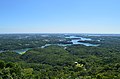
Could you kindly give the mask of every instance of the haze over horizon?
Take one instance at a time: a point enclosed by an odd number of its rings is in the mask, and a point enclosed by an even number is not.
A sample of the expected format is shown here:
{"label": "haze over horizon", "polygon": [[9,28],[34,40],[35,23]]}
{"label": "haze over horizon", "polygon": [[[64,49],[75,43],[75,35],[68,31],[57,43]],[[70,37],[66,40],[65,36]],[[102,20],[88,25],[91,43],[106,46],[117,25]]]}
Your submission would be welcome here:
{"label": "haze over horizon", "polygon": [[75,1],[71,0],[1,0],[0,3],[0,33],[101,33],[116,34],[120,34],[120,0],[73,0]]}

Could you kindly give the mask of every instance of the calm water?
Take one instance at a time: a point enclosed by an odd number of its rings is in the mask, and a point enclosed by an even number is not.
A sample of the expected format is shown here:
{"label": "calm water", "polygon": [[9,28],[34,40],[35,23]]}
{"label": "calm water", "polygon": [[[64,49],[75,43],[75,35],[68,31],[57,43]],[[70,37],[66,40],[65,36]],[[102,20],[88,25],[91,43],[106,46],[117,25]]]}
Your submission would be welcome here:
{"label": "calm water", "polygon": [[87,46],[100,46],[97,44],[92,44],[88,43],[78,42],[80,40],[73,40],[70,42],[73,42],[73,44],[79,44]]}
{"label": "calm water", "polygon": [[23,54],[30,49],[33,49],[31,48],[28,48],[24,49],[14,50],[12,51],[16,52],[20,54]]}
{"label": "calm water", "polygon": [[72,39],[77,38],[84,41],[84,40],[88,40],[89,41],[93,39],[87,38],[80,37],[74,36],[69,36],[71,37],[66,37],[64,38],[68,38]]}
{"label": "calm water", "polygon": [[[80,40],[85,41],[85,40],[89,41],[93,40],[89,38],[78,37],[74,36],[69,36],[71,37],[64,37],[67,38],[71,39],[70,43],[71,42],[74,44],[73,45],[82,44],[80,45],[91,46],[100,46],[97,44],[92,44],[88,43],[78,42]],[[44,48],[51,45],[66,46],[71,45],[72,45],[72,44],[47,44],[43,46],[40,48]]]}
{"label": "calm water", "polygon": [[[88,43],[78,42],[79,40],[83,41],[88,40],[86,41],[91,41],[93,39],[89,38],[86,38],[73,36],[69,36],[71,37],[65,37],[73,40],[70,41],[74,44],[79,44],[87,46],[100,46],[97,44],[92,44]],[[76,39],[75,40],[75,38],[76,38]]]}
{"label": "calm water", "polygon": [[[73,36],[69,36],[71,37],[64,37],[67,38],[71,39],[71,42],[74,44],[45,44],[45,45],[40,47],[40,48],[44,48],[48,46],[53,45],[64,46],[65,47],[69,45],[75,45],[79,44],[87,46],[100,46],[97,44],[92,44],[88,43],[78,42],[80,40],[85,41],[86,40],[91,41],[93,39],[80,37]],[[16,52],[20,54],[23,54],[30,49],[32,48],[25,48],[27,49],[14,50],[14,52]]]}

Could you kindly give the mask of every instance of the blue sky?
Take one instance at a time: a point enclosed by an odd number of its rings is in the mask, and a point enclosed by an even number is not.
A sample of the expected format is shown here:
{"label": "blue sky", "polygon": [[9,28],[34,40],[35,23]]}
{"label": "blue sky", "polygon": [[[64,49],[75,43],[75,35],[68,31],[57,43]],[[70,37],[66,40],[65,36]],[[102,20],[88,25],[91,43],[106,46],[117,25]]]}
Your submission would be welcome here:
{"label": "blue sky", "polygon": [[0,0],[0,33],[120,33],[120,0]]}

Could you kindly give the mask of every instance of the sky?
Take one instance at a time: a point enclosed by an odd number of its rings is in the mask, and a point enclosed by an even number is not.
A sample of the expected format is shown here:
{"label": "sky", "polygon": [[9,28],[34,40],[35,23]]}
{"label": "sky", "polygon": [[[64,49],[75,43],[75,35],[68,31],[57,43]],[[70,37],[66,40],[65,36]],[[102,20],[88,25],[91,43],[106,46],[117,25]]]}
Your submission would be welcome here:
{"label": "sky", "polygon": [[120,0],[0,0],[0,33],[111,33],[120,34]]}

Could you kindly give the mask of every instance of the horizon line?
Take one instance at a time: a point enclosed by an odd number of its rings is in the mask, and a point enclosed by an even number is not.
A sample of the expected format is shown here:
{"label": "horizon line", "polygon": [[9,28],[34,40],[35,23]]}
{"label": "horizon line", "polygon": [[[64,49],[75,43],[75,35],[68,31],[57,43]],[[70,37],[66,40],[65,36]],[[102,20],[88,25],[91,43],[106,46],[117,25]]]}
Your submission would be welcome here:
{"label": "horizon line", "polygon": [[77,32],[79,33],[73,32],[65,32],[67,33],[61,32],[12,32],[8,33],[0,33],[1,34],[120,34],[120,33],[83,33]]}

